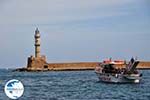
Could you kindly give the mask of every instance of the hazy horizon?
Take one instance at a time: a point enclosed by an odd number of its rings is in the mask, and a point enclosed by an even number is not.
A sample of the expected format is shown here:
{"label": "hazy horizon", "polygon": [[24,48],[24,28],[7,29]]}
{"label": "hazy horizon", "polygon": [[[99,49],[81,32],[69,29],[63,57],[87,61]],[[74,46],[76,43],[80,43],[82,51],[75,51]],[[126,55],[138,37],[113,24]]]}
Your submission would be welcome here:
{"label": "hazy horizon", "polygon": [[150,2],[147,0],[83,0],[22,0],[0,0],[0,26],[1,32],[0,43],[1,47],[0,54],[0,68],[8,67],[7,68],[23,67],[27,64],[27,59],[30,55],[34,55],[34,32],[37,26],[41,34],[41,53],[47,57],[47,62],[51,63],[56,62],[76,62],[95,61],[93,62],[101,61],[110,57],[113,59],[123,59],[128,60],[132,57],[136,57],[140,60],[145,60],[150,61],[150,45],[149,47],[150,39]]}

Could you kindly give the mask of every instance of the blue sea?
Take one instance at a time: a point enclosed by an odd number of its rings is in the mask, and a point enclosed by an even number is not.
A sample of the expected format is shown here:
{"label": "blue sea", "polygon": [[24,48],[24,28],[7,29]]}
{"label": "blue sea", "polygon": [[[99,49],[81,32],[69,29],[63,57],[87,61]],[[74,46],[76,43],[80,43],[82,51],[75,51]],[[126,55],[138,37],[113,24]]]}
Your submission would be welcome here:
{"label": "blue sea", "polygon": [[99,81],[94,71],[61,71],[41,72],[14,72],[13,73],[11,69],[5,70],[7,69],[0,69],[0,100],[11,100],[5,95],[4,91],[4,87],[7,81],[11,79],[15,79],[19,80],[24,84],[24,88],[25,90],[23,96],[18,99],[21,100],[150,100],[150,70],[141,70],[140,72],[144,73],[143,74],[143,78],[140,84],[111,84],[99,82]]}

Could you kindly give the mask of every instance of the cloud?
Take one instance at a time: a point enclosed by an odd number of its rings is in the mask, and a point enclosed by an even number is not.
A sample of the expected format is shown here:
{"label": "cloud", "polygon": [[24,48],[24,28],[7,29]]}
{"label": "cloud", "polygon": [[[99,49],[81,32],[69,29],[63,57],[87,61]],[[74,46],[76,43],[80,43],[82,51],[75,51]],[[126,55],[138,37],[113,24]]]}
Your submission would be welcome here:
{"label": "cloud", "polygon": [[122,12],[117,10],[117,8],[123,5],[127,4],[131,2],[130,0],[108,0],[110,1],[104,0],[10,0],[12,1],[3,2],[1,5],[3,4],[0,15],[0,24],[10,25],[13,24],[39,24],[56,23],[60,23],[70,21],[84,20],[100,18],[115,16],[119,15],[126,14],[126,12]]}

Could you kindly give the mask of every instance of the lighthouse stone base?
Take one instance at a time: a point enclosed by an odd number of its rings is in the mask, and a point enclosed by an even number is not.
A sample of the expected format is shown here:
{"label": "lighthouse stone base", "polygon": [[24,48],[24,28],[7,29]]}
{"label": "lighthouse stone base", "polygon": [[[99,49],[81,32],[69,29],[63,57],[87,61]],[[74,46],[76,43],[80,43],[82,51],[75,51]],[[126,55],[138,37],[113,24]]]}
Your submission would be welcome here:
{"label": "lighthouse stone base", "polygon": [[48,69],[48,65],[46,61],[46,56],[36,57],[30,56],[29,58],[28,56],[27,65],[27,69],[30,70],[47,70]]}

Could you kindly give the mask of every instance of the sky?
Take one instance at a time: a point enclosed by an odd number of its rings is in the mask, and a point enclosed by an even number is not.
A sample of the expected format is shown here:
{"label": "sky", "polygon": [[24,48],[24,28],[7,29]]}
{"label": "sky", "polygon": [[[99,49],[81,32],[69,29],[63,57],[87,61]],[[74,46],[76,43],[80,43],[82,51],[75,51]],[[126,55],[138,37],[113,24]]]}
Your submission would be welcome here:
{"label": "sky", "polygon": [[140,60],[145,60],[149,61],[150,59],[150,1],[148,0],[0,0],[0,57],[0,68],[12,68],[25,67],[27,62],[27,57],[34,54],[34,32],[37,26],[38,27],[41,35],[41,54],[47,56],[47,62],[51,63],[56,62],[83,62],[88,61],[93,62],[101,61],[108,58],[117,59],[123,59],[128,60],[132,57],[136,57]]}

